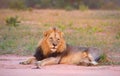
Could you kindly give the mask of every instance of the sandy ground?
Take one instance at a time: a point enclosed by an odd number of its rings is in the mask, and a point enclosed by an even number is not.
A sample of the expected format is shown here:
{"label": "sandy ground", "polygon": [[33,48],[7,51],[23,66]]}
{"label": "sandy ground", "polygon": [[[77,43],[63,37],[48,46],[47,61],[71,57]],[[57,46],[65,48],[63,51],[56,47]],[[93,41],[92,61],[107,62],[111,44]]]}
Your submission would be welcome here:
{"label": "sandy ground", "polygon": [[28,58],[29,58],[29,56],[27,57],[12,55],[1,55],[0,58],[0,76],[91,76],[89,75],[98,76],[120,76],[120,66],[95,66],[89,67],[83,66],[67,65],[59,64],[61,65],[53,65],[41,67],[41,69],[34,69],[35,67],[33,64],[29,65],[20,65],[19,62],[24,60]]}

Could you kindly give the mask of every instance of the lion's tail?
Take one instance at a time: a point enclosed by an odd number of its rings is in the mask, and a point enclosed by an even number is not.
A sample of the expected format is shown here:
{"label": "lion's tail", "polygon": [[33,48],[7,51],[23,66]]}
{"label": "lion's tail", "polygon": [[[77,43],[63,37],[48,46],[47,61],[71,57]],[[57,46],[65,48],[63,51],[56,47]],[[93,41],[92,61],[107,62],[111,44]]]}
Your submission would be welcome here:
{"label": "lion's tail", "polygon": [[100,61],[101,57],[100,56],[95,59],[96,62]]}

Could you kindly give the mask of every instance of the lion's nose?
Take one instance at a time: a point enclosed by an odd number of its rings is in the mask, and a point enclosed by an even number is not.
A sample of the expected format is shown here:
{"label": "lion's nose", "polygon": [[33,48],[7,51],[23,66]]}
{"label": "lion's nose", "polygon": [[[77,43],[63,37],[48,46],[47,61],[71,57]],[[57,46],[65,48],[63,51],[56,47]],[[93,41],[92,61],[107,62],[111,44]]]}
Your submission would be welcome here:
{"label": "lion's nose", "polygon": [[53,43],[53,46],[57,46],[57,43]]}

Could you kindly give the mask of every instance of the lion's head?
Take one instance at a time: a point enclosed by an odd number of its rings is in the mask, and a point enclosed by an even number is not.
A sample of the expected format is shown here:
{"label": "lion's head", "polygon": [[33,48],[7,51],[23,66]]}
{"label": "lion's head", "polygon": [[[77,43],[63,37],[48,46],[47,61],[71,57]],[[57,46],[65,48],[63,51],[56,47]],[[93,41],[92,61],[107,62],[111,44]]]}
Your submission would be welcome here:
{"label": "lion's head", "polygon": [[63,52],[66,48],[66,44],[65,40],[63,36],[64,36],[64,33],[60,31],[56,28],[54,28],[56,27],[52,28],[44,32],[44,37],[43,38],[39,44],[43,50],[43,54],[46,55],[51,54],[49,53],[59,52],[59,53]]}

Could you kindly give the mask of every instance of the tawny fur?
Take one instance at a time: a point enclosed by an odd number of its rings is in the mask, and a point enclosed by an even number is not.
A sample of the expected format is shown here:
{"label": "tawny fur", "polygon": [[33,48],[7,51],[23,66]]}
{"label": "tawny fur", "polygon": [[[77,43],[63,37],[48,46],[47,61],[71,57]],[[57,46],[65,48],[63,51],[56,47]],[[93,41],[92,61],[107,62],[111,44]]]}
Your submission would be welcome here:
{"label": "tawny fur", "polygon": [[[51,28],[53,29],[47,30],[48,31],[44,32],[44,36],[40,41],[38,44],[36,52],[33,58],[31,58],[23,62],[20,63],[23,64],[29,64],[34,62],[32,61],[38,61],[35,63],[39,66],[49,65],[54,64],[73,64],[78,65],[82,63],[85,64],[90,64],[95,65],[99,64],[97,62],[100,57],[100,56],[102,53],[102,51],[96,48],[86,47],[82,47],[72,46],[68,44],[66,44],[65,40],[63,36],[64,36],[64,33],[55,28]],[[54,46],[52,45],[57,45],[54,47],[58,47],[54,49],[50,48]],[[39,57],[39,58],[36,57],[40,56]],[[56,40],[59,39],[58,41]]]}

